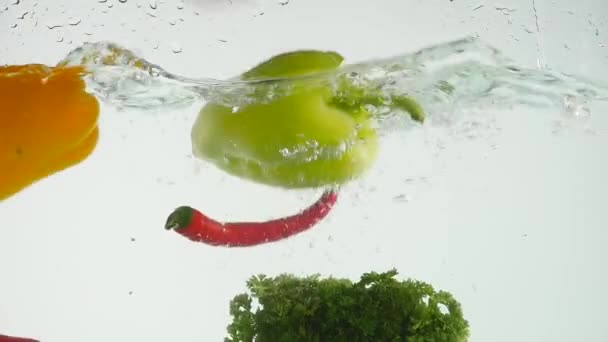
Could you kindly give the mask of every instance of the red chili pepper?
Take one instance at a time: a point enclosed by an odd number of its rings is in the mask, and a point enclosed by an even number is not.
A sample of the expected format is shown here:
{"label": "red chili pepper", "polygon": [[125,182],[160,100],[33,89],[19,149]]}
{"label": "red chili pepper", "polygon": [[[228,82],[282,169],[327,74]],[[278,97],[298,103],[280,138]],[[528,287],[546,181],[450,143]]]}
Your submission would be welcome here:
{"label": "red chili pepper", "polygon": [[257,245],[281,240],[302,232],[313,226],[327,215],[337,200],[337,192],[333,190],[328,190],[313,204],[298,214],[264,222],[243,222],[223,223],[213,220],[192,207],[184,206],[175,209],[169,216],[165,225],[165,229],[174,230],[192,241],[205,243],[210,245],[232,247],[241,247]]}
{"label": "red chili pepper", "polygon": [[0,334],[0,342],[39,342],[38,340],[26,338],[14,337]]}

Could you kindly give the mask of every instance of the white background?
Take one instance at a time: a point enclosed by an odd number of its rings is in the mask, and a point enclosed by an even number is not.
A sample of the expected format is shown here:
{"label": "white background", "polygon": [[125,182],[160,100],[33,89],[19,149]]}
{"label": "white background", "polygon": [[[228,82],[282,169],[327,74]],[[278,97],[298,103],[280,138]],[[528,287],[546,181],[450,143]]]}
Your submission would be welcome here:
{"label": "white background", "polygon": [[[190,158],[189,130],[198,108],[164,113],[120,112],[102,104],[101,137],[95,153],[80,165],[49,178],[0,203],[0,333],[34,337],[46,342],[157,341],[222,341],[228,321],[228,300],[245,289],[245,280],[254,273],[316,273],[356,279],[364,272],[397,267],[402,278],[413,277],[455,294],[471,326],[471,341],[607,341],[608,219],[606,204],[608,164],[608,105],[593,104],[591,119],[567,121],[565,129],[555,125],[565,117],[558,111],[532,111],[525,108],[484,113],[471,139],[462,134],[449,138],[446,126],[398,131],[384,139],[379,159],[368,175],[345,189],[331,215],[314,229],[286,241],[248,249],[224,249],[195,244],[161,227],[172,208],[189,203],[216,218],[234,220],[264,219],[289,214],[315,200],[317,191],[286,192],[238,180]],[[157,10],[151,10],[147,1],[39,0],[0,0],[0,64],[55,63],[83,41],[113,40],[174,73],[194,77],[229,78],[276,53],[302,48],[333,49],[345,55],[347,63],[408,52],[422,47],[476,34],[524,66],[553,68],[607,81],[608,71],[608,4],[605,0],[551,1],[375,0],[291,0],[283,6],[277,1],[248,0],[186,1],[180,10],[177,1],[158,1]],[[474,116],[455,128],[469,127]]]}

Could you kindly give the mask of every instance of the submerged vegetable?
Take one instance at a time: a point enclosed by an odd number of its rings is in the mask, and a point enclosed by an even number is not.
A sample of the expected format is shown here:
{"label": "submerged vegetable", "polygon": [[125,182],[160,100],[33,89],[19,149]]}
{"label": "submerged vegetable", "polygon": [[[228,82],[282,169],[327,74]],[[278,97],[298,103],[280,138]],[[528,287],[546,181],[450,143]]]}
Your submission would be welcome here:
{"label": "submerged vegetable", "polygon": [[52,174],[63,170],[81,162],[94,150],[98,137],[97,120],[99,112],[99,107],[97,99],[85,91],[85,84],[81,77],[85,70],[78,67],[52,68],[42,65],[30,65],[10,66],[0,67],[0,200],[5,199],[37,181]]}
{"label": "submerged vegetable", "polygon": [[[322,279],[316,275],[301,278],[287,273],[271,278],[261,275],[251,277],[247,283],[248,293],[239,294],[230,302],[230,310],[233,320],[227,329],[229,336],[224,341],[231,342],[319,341],[349,342],[354,341],[459,342],[467,342],[469,335],[469,325],[463,314],[460,303],[448,292],[435,290],[430,284],[414,280],[396,280],[397,271],[393,270],[383,273],[370,272],[362,275],[360,281],[354,283],[347,279],[326,278]],[[253,308],[253,301],[259,303],[258,308]]]}
{"label": "submerged vegetable", "polygon": [[[272,100],[258,102],[234,108],[212,102],[205,105],[194,123],[191,134],[194,156],[211,162],[228,173],[264,184],[287,188],[321,187],[331,185],[339,185],[363,174],[375,160],[378,142],[372,114],[365,109],[365,105],[386,106],[402,109],[409,112],[414,120],[422,122],[425,117],[420,107],[412,100],[403,96],[384,97],[378,90],[361,88],[344,77],[340,78],[336,90],[325,83],[301,78],[314,73],[335,71],[344,60],[337,52],[302,50],[278,55],[260,64],[242,75],[241,79],[250,81],[276,78],[295,77],[289,80],[290,87],[289,94],[283,94]],[[255,95],[262,99],[268,95],[262,83]]]}
{"label": "submerged vegetable", "polygon": [[4,335],[0,334],[0,342],[38,342],[40,341],[28,338],[17,337]]}
{"label": "submerged vegetable", "polygon": [[[278,55],[260,64],[240,76],[242,80],[258,82],[254,97],[259,97],[260,101],[236,108],[210,102],[200,111],[191,132],[194,156],[211,162],[228,173],[261,183],[285,188],[334,187],[362,174],[374,160],[377,152],[377,136],[372,124],[372,114],[365,109],[365,105],[382,106],[386,105],[408,111],[414,120],[422,122],[425,116],[417,103],[407,97],[396,96],[386,99],[378,90],[361,88],[341,77],[336,90],[327,84],[301,78],[307,75],[334,71],[342,64],[343,56],[331,51],[301,50]],[[267,222],[221,224],[188,206],[179,207],[169,217],[164,228],[173,229],[189,239],[214,245],[249,246],[283,239],[309,228],[326,215],[337,198],[337,193],[328,192],[314,205],[301,214]],[[279,82],[289,77],[290,92],[268,101],[264,81]]]}
{"label": "submerged vegetable", "polygon": [[326,191],[319,200],[305,210],[295,215],[265,222],[246,222],[220,223],[206,216],[196,209],[187,206],[179,207],[169,216],[165,225],[166,229],[175,231],[193,241],[206,243],[210,245],[232,247],[241,247],[250,246],[273,242],[289,237],[304,231],[313,226],[327,215],[337,200],[337,193],[333,191]]}

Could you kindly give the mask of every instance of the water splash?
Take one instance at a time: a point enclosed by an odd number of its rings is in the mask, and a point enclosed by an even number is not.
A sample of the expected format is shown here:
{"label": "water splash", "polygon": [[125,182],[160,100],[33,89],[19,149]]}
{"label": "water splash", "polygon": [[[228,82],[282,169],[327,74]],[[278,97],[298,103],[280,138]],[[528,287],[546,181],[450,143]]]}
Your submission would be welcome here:
{"label": "water splash", "polygon": [[347,65],[335,71],[292,78],[258,79],[247,81],[238,79],[220,80],[209,78],[193,79],[173,74],[159,66],[149,62],[117,44],[107,42],[87,43],[70,52],[59,64],[64,65],[85,65],[91,73],[86,78],[89,89],[104,100],[120,108],[150,109],[168,106],[173,107],[189,105],[196,101],[211,101],[234,107],[256,102],[270,101],[280,96],[289,94],[294,83],[315,85],[324,84],[335,89],[338,79],[345,77],[362,86],[380,90],[384,94],[406,95],[415,98],[430,115],[457,107],[461,108],[485,106],[502,107],[521,105],[536,107],[556,106],[562,109],[576,103],[577,108],[590,101],[608,99],[608,85],[555,71],[521,68],[499,51],[476,38],[471,37],[422,49],[411,53]]}

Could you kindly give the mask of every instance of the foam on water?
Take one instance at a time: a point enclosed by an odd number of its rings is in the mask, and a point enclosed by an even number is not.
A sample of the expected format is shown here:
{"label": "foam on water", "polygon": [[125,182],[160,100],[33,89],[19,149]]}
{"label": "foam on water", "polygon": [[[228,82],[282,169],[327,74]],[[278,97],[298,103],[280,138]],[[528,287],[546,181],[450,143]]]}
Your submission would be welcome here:
{"label": "foam on water", "polygon": [[[442,113],[455,107],[466,108],[490,106],[503,108],[514,105],[537,107],[555,106],[580,113],[581,106],[590,101],[608,99],[608,84],[596,82],[556,71],[520,68],[499,51],[476,38],[471,37],[429,47],[418,51],[382,59],[369,60],[361,63],[347,65],[333,72],[315,74],[296,78],[299,83],[308,82],[312,85],[323,83],[333,87],[339,78],[346,77],[359,84],[379,90],[386,94],[408,95],[416,99],[430,116]],[[295,78],[259,79],[247,82],[239,79],[220,80],[209,78],[194,79],[173,74],[158,66],[113,43],[99,42],[85,44],[69,53],[59,64],[64,65],[86,65],[91,72],[87,77],[89,89],[105,101],[119,108],[157,109],[163,107],[179,107],[189,105],[196,101],[210,101],[237,107],[248,103],[272,100],[278,96],[288,94]],[[260,97],[260,88],[265,95]]]}

